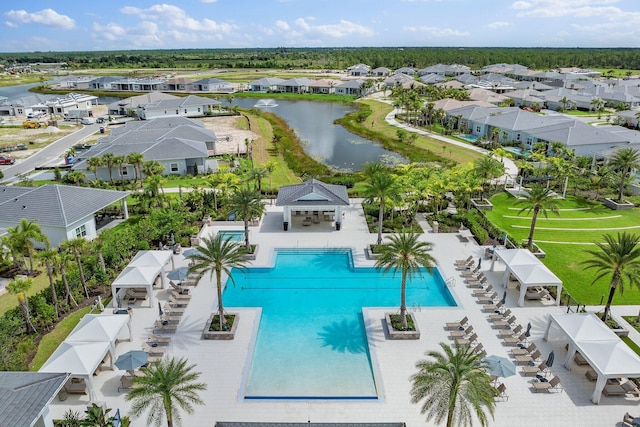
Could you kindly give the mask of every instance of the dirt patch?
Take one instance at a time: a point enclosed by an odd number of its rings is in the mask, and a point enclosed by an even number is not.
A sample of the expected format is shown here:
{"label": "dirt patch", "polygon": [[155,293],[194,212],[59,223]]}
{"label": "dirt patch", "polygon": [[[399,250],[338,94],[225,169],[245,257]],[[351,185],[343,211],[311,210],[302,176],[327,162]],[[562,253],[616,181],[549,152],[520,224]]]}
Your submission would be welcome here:
{"label": "dirt patch", "polygon": [[244,120],[240,117],[236,116],[225,116],[223,117],[205,118],[201,119],[206,128],[214,131],[219,140],[216,146],[216,154],[242,154],[246,153],[247,147],[244,140],[252,141],[258,139],[259,135],[249,130],[238,128],[238,120]]}

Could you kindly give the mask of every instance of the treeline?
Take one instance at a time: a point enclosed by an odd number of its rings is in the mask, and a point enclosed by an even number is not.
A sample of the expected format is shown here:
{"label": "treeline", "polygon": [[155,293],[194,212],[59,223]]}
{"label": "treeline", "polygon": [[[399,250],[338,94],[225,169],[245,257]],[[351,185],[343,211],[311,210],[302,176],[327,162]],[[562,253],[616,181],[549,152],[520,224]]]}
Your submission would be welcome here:
{"label": "treeline", "polygon": [[359,62],[375,67],[383,66],[394,69],[406,66],[421,68],[439,63],[450,64],[455,63],[467,65],[474,69],[497,63],[518,63],[533,69],[545,70],[561,67],[574,67],[608,69],[640,69],[640,49],[616,48],[467,48],[459,47],[437,48],[371,48],[281,48],[247,49],[199,49],[77,52],[37,52],[0,54],[0,62],[8,65],[41,62],[65,62],[73,69],[128,68],[148,68],[265,69],[344,69]]}

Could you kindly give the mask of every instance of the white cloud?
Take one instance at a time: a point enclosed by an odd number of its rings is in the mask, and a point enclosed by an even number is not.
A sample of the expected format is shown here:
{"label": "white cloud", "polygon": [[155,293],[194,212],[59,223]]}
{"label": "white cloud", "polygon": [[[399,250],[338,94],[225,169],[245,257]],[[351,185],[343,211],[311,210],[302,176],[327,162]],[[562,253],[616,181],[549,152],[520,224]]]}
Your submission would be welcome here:
{"label": "white cloud", "polygon": [[431,36],[436,37],[462,37],[469,36],[470,33],[463,31],[456,30],[449,28],[441,28],[429,26],[407,26],[402,28],[409,32],[418,32],[425,33]]}
{"label": "white cloud", "polygon": [[513,25],[513,23],[502,21],[498,21],[487,24],[487,27],[493,29],[501,28],[511,26]]}
{"label": "white cloud", "polygon": [[277,20],[275,25],[277,29],[284,31],[288,31],[290,28],[290,27],[285,21],[279,20]]}
{"label": "white cloud", "polygon": [[71,18],[65,15],[61,15],[52,9],[48,8],[33,13],[29,13],[24,10],[11,10],[5,13],[6,17],[13,21],[25,24],[30,24],[34,23],[68,30],[75,28],[75,21]]}
{"label": "white cloud", "polygon": [[520,0],[512,3],[511,8],[520,11],[516,16],[525,17],[553,17],[568,16],[587,17],[615,15],[622,13],[620,9],[611,5],[619,2],[619,0],[527,0],[529,1]]}
{"label": "white cloud", "polygon": [[10,21],[6,21],[5,20],[4,25],[11,28],[16,28],[18,27],[17,24],[14,23]]}
{"label": "white cloud", "polygon": [[367,27],[345,20],[340,20],[339,23],[335,24],[311,25],[306,21],[310,19],[297,18],[294,22],[307,36],[325,36],[335,38],[341,38],[354,35],[365,36],[370,36],[374,35],[374,31]]}
{"label": "white cloud", "polygon": [[132,6],[126,6],[120,9],[120,13],[127,14],[136,15],[142,19],[163,23],[171,30],[179,29],[191,31],[217,33],[217,32],[228,33],[237,28],[234,24],[220,23],[207,18],[200,20],[195,19],[187,15],[183,9],[172,5],[164,4],[157,4],[145,9],[143,9]]}
{"label": "white cloud", "polygon": [[218,1],[216,0],[199,0],[203,3],[215,3]]}

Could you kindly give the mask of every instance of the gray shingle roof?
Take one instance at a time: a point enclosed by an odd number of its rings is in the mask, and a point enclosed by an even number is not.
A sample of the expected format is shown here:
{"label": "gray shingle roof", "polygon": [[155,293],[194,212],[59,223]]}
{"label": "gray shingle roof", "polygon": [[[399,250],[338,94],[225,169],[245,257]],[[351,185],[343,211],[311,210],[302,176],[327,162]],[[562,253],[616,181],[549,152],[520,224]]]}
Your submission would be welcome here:
{"label": "gray shingle roof", "polygon": [[32,427],[67,380],[69,374],[63,373],[12,372],[0,372],[0,426],[15,427]]}
{"label": "gray shingle roof", "polygon": [[394,423],[319,423],[308,422],[306,423],[285,423],[281,422],[277,423],[263,422],[230,422],[220,421],[215,424],[216,427],[406,427],[405,423],[398,422]]}
{"label": "gray shingle roof", "polygon": [[193,95],[186,96],[188,97],[173,99],[167,99],[147,104],[141,104],[140,107],[146,110],[157,110],[170,109],[185,108],[193,106],[217,106],[222,103],[218,101],[210,98],[201,97]]}
{"label": "gray shingle roof", "polygon": [[106,207],[115,202],[125,198],[129,192],[60,185],[46,185],[35,188],[25,188],[22,194],[13,193],[12,197],[1,196],[5,194],[8,196],[12,194],[12,187],[0,186],[0,220],[4,222],[18,223],[22,218],[35,221],[40,225],[59,227],[66,227]]}
{"label": "gray shingle roof", "polygon": [[349,206],[349,198],[347,192],[346,186],[340,185],[329,184],[313,179],[300,184],[292,185],[280,187],[275,206],[334,206],[338,205],[345,206]]}

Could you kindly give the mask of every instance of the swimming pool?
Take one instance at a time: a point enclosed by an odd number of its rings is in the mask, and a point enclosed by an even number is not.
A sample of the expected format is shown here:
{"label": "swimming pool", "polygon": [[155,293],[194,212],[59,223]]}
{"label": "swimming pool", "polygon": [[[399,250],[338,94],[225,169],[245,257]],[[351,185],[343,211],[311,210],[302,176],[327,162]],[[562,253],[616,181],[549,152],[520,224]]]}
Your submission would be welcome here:
{"label": "swimming pool", "polygon": [[[354,268],[350,250],[298,250],[276,250],[276,262],[274,268],[251,268],[244,272],[233,270],[235,286],[227,286],[224,292],[224,307],[262,307],[262,312],[253,350],[245,370],[243,397],[249,399],[377,399],[379,393],[371,360],[362,311],[362,307],[391,307],[397,311],[400,297],[399,276],[384,275],[375,268]],[[450,306],[457,305],[435,269],[433,275],[426,275],[407,284],[407,307]]]}
{"label": "swimming pool", "polygon": [[470,134],[459,134],[461,135],[456,135],[460,138],[472,143],[474,143],[478,141],[478,137],[474,135]]}
{"label": "swimming pool", "polygon": [[240,242],[244,241],[245,236],[244,235],[244,231],[242,230],[219,230],[217,235],[220,235],[223,240],[229,239],[234,242]]}
{"label": "swimming pool", "polygon": [[521,157],[528,158],[531,154],[529,150],[523,150],[519,147],[503,147],[504,150],[512,153],[516,155]]}

